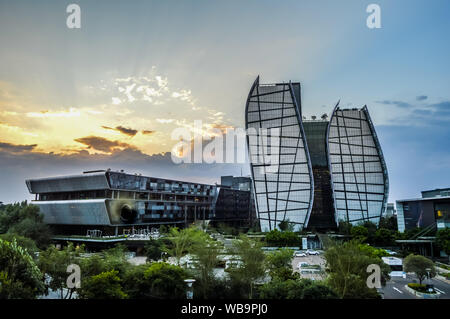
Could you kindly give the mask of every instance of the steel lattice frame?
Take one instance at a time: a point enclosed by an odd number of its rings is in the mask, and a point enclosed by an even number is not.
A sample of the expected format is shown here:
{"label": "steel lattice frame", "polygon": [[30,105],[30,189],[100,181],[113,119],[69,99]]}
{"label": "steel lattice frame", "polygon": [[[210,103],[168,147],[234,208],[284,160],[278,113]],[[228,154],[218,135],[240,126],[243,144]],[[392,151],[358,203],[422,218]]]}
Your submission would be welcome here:
{"label": "steel lattice frame", "polygon": [[381,148],[366,106],[361,109],[346,109],[342,110],[336,105],[329,123],[327,138],[329,162],[337,224],[341,220],[356,224],[366,221],[371,221],[378,224],[380,219],[386,208],[388,196],[388,174]]}
{"label": "steel lattice frame", "polygon": [[[251,89],[246,104],[246,127],[248,131],[247,140],[258,215],[262,231],[272,230],[278,228],[279,223],[284,220],[288,220],[293,224],[296,231],[303,229],[307,224],[310,216],[313,200],[314,184],[311,163],[302,123],[299,102],[296,100],[292,83],[286,83],[271,85],[260,85],[258,76]],[[278,171],[269,173],[267,167],[271,165],[264,161],[264,154],[267,154],[269,145],[264,140],[259,129],[274,129],[279,129],[280,135],[278,139]],[[249,130],[256,129],[256,133]]]}

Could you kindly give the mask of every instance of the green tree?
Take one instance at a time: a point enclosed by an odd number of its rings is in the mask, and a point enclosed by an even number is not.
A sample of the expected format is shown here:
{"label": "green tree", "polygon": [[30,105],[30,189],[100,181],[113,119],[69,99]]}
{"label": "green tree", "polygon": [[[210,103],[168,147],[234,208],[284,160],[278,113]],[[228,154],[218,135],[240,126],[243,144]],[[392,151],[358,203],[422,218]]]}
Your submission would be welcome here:
{"label": "green tree", "polygon": [[266,274],[264,265],[265,261],[265,255],[261,248],[262,244],[259,242],[251,239],[244,235],[241,235],[233,244],[232,252],[239,257],[240,264],[230,267],[229,272],[231,280],[234,281],[233,285],[243,286],[244,290],[243,292],[247,295],[249,299],[253,299],[253,290],[256,281],[263,278]]}
{"label": "green tree", "polygon": [[289,219],[288,219],[280,222],[279,225],[278,225],[281,231],[288,231],[293,232],[294,230],[294,224],[289,221]]}
{"label": "green tree", "polygon": [[395,242],[395,233],[392,231],[386,228],[379,228],[375,233],[374,240],[375,244],[383,246],[390,246],[394,244]]}
{"label": "green tree", "polygon": [[80,253],[83,252],[83,248],[75,248],[73,244],[69,243],[67,246],[60,250],[53,246],[50,247],[40,253],[38,265],[42,272],[48,276],[47,287],[55,291],[59,291],[61,299],[71,299],[71,298],[76,288],[67,289],[66,282],[69,275],[67,272],[67,267],[71,264],[79,264]]}
{"label": "green tree", "polygon": [[33,299],[45,292],[45,287],[42,278],[42,274],[30,255],[26,250],[19,246],[18,246],[16,241],[10,242],[0,239],[0,299]]}
{"label": "green tree", "polygon": [[359,246],[362,244],[358,241],[353,240],[348,242],[338,244],[334,244],[326,250],[324,255],[326,260],[326,270],[329,274],[327,281],[328,285],[335,291],[340,298],[379,298],[376,288],[368,289],[366,282],[368,276],[367,267],[371,264],[378,264],[382,272],[382,285],[389,277],[390,268],[382,262],[381,258],[372,256]]}
{"label": "green tree", "polygon": [[380,220],[378,227],[381,228],[385,228],[395,232],[396,231],[398,230],[397,221],[397,220],[396,216],[392,216],[388,217],[381,217]]}
{"label": "green tree", "polygon": [[293,251],[289,249],[284,248],[270,253],[266,256],[266,261],[267,267],[269,271],[269,275],[271,276],[272,280],[276,279],[283,280],[291,279],[295,279],[295,276],[293,272],[292,267]]}
{"label": "green tree", "polygon": [[206,299],[212,294],[212,290],[216,288],[215,282],[214,268],[218,265],[219,261],[218,257],[221,251],[222,245],[216,241],[212,240],[209,236],[205,236],[192,247],[191,252],[194,256],[195,275],[197,280],[196,285],[196,291],[200,292],[200,296],[204,299]]}
{"label": "green tree", "polygon": [[282,246],[292,246],[300,244],[300,240],[299,235],[295,233],[290,231],[284,231],[282,232],[276,229],[266,233],[265,239],[267,243],[267,244],[271,245]]}
{"label": "green tree", "polygon": [[429,276],[431,278],[436,275],[436,270],[433,262],[429,259],[423,256],[411,254],[405,258],[403,262],[405,272],[414,272],[418,279],[420,284],[422,284],[422,281]]}
{"label": "green tree", "polygon": [[38,247],[41,249],[45,249],[51,243],[51,233],[49,228],[43,221],[43,217],[39,212],[39,207],[35,205],[28,205],[26,201],[20,203],[5,205],[0,209],[0,234],[7,233],[14,234],[33,239]]}
{"label": "green tree", "polygon": [[188,253],[197,242],[201,241],[203,237],[208,235],[194,227],[187,228],[179,230],[179,229],[175,227],[170,229],[168,240],[169,240],[172,246],[167,249],[170,254],[176,258],[178,266],[179,265],[181,257],[187,253]]}
{"label": "green tree", "polygon": [[354,238],[362,242],[364,242],[367,240],[369,233],[368,229],[365,227],[361,225],[357,226],[355,226],[351,228],[350,232],[353,237]]}
{"label": "green tree", "polygon": [[146,244],[144,248],[144,253],[147,258],[147,262],[151,261],[152,260],[156,261],[162,258],[162,254],[166,249],[162,241],[157,239],[154,239],[150,238],[148,242]]}
{"label": "green tree", "polygon": [[436,234],[436,242],[440,249],[444,251],[447,255],[450,255],[450,228],[446,228],[439,230]]}
{"label": "green tree", "polygon": [[352,234],[351,233],[351,228],[354,226],[351,223],[346,221],[340,220],[339,223],[338,230],[339,234],[348,235]]}
{"label": "green tree", "polygon": [[142,293],[144,297],[155,299],[181,299],[185,298],[186,287],[184,281],[187,277],[186,271],[181,267],[162,262],[154,263],[144,271],[144,278],[146,283],[150,289]]}
{"label": "green tree", "polygon": [[83,280],[81,288],[79,290],[79,295],[80,299],[125,299],[129,296],[122,290],[121,281],[120,277],[118,275],[118,271],[114,270],[110,270],[112,271],[103,272],[97,275],[88,278]]}
{"label": "green tree", "polygon": [[9,233],[4,234],[0,235],[0,239],[2,239],[5,241],[12,242],[16,239],[18,246],[19,246],[27,250],[27,252],[34,258],[32,259],[37,259],[37,257],[35,253],[39,251],[37,247],[35,241],[30,238],[25,237],[15,234]]}
{"label": "green tree", "polygon": [[260,291],[260,298],[265,299],[333,299],[337,298],[336,293],[326,285],[320,282],[313,281],[309,279],[299,279],[279,280],[273,280],[261,286]]}

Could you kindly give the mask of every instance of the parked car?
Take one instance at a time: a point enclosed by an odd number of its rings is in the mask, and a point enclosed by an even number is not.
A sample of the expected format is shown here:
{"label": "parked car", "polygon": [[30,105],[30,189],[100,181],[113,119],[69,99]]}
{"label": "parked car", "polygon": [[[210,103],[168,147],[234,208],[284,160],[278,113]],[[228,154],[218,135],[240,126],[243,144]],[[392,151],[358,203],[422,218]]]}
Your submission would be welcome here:
{"label": "parked car", "polygon": [[307,250],[307,252],[306,250],[307,254],[312,255],[317,255],[321,254],[317,251],[313,250]]}
{"label": "parked car", "polygon": [[295,252],[294,256],[297,257],[305,257],[308,255],[306,253],[302,252]]}

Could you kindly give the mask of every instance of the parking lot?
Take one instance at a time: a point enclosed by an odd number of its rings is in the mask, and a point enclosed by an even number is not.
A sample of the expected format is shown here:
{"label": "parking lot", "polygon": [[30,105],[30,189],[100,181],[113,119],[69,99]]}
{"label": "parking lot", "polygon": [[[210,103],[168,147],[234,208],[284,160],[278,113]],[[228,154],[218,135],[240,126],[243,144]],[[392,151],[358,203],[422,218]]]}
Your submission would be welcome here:
{"label": "parking lot", "polygon": [[[318,255],[308,255],[304,257],[294,257],[292,263],[293,271],[301,274],[301,278],[307,278],[316,280],[320,280],[325,278],[324,269],[325,271],[325,260],[323,257],[323,251],[318,251],[321,253]],[[306,263],[310,266],[320,266],[320,269],[308,269],[308,267],[301,267],[299,270],[298,265],[300,263]]]}

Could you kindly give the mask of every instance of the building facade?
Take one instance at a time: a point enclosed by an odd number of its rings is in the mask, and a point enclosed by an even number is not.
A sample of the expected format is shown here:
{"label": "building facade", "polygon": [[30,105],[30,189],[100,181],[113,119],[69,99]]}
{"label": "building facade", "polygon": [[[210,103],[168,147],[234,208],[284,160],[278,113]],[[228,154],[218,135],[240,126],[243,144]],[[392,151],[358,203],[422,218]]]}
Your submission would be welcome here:
{"label": "building facade", "polygon": [[303,229],[307,224],[312,209],[314,180],[309,154],[301,119],[300,98],[300,83],[282,83],[271,85],[259,85],[259,76],[251,87],[246,106],[246,124],[249,152],[256,204],[261,230],[265,231],[277,228],[280,221],[289,220],[293,225],[296,231]]}
{"label": "building facade", "polygon": [[[44,217],[44,222],[51,225],[60,234],[86,234],[87,230],[99,229],[105,234],[115,235],[122,234],[124,230],[139,228],[147,228],[151,226],[166,224],[183,226],[199,220],[205,220],[219,222],[248,222],[250,218],[249,206],[250,202],[250,191],[230,189],[221,189],[215,185],[194,183],[128,174],[121,171],[104,170],[87,172],[78,175],[26,180],[26,184],[30,193],[35,194],[35,199],[32,203],[38,205]],[[231,216],[227,211],[229,207],[233,207],[234,212]]]}
{"label": "building facade", "polygon": [[437,189],[422,192],[422,198],[398,200],[396,202],[398,231],[403,232],[417,227],[420,228],[432,228],[437,230],[450,227],[450,188],[445,189]]}
{"label": "building facade", "polygon": [[340,109],[337,104],[329,121],[325,115],[321,120],[305,121],[302,116],[300,98],[300,83],[282,83],[266,85],[259,84],[259,76],[251,87],[246,106],[246,125],[248,137],[248,148],[258,216],[263,231],[276,229],[281,221],[288,220],[294,224],[296,230],[307,228],[314,229],[325,229],[336,228],[341,220],[355,224],[367,221],[378,223],[386,208],[388,196],[388,174],[381,148],[366,106],[360,109]]}

